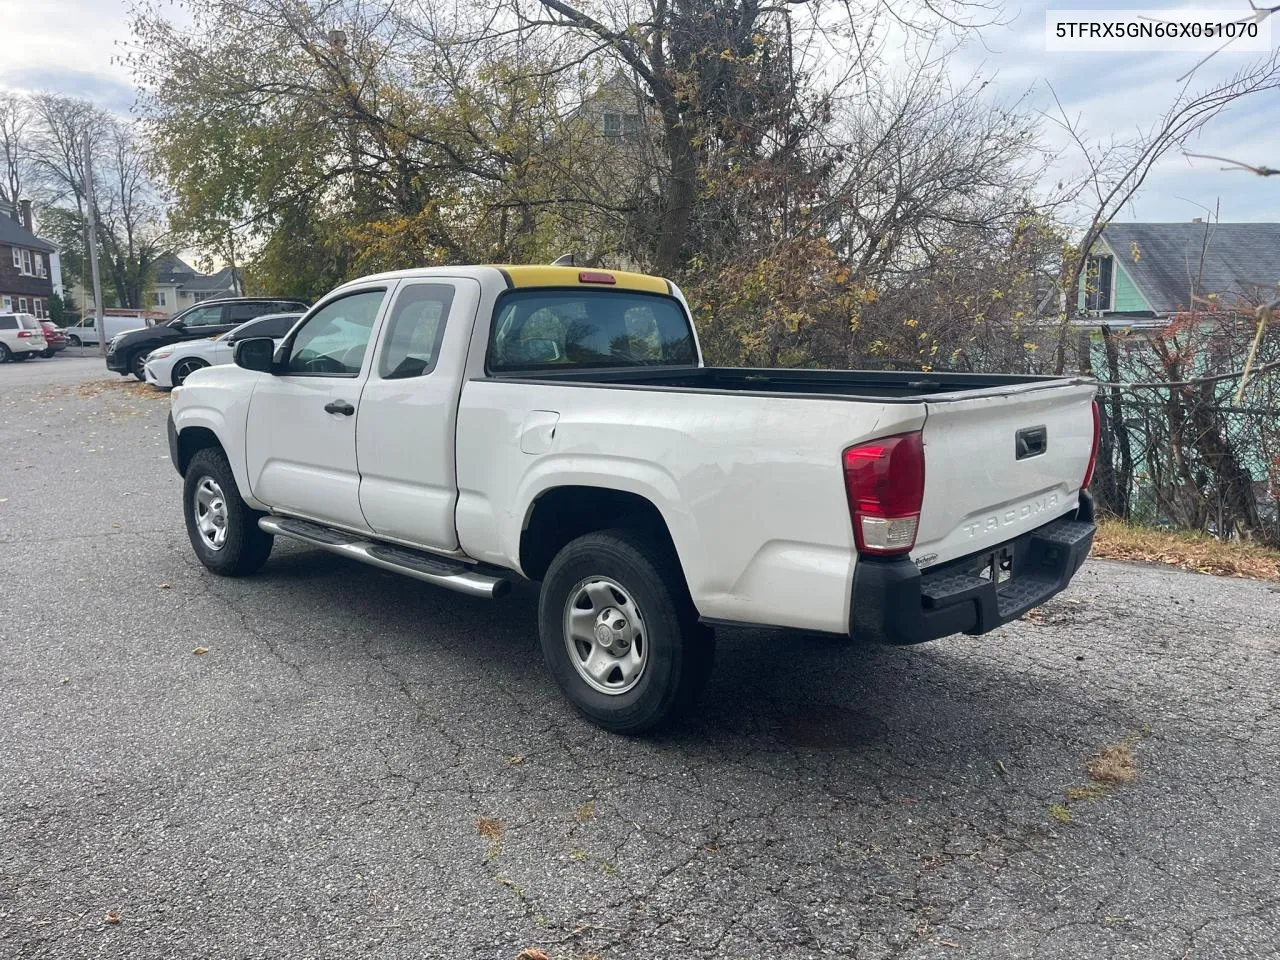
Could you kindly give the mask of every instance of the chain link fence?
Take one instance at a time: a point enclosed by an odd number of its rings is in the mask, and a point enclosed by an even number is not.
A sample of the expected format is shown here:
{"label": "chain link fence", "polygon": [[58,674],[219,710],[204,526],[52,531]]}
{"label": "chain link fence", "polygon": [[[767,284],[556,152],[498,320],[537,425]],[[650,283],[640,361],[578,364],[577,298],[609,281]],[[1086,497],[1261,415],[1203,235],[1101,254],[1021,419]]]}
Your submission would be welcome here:
{"label": "chain link fence", "polygon": [[1108,330],[1098,339],[1093,372],[1105,381],[1099,390],[1101,437],[1098,465],[1092,489],[1101,512],[1127,520],[1168,529],[1203,532],[1222,539],[1245,539],[1280,547],[1280,370],[1269,366],[1280,354],[1280,338],[1269,330],[1255,359],[1264,370],[1248,381],[1242,396],[1236,396],[1244,360],[1253,339],[1251,326],[1238,320],[1209,322],[1201,318],[1193,325],[1123,338]]}
{"label": "chain link fence", "polygon": [[1184,403],[1183,398],[1142,396],[1124,387],[1118,391],[1104,390],[1100,398],[1102,433],[1098,467],[1092,489],[1102,512],[1141,524],[1170,529],[1205,532],[1224,539],[1243,538],[1280,546],[1280,516],[1276,507],[1280,490],[1280,409],[1241,407],[1203,402]]}

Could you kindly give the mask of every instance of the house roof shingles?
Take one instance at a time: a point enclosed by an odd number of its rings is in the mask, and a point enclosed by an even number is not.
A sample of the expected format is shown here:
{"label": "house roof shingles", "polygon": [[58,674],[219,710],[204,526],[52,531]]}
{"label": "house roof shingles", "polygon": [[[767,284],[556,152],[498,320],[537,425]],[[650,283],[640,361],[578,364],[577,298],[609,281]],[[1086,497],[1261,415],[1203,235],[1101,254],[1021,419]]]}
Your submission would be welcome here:
{"label": "house roof shingles", "polygon": [[1275,297],[1280,281],[1280,223],[1113,223],[1106,226],[1101,236],[1153,311],[1162,314],[1190,308],[1193,282],[1198,295],[1211,294],[1254,302],[1260,297]]}
{"label": "house roof shingles", "polygon": [[191,292],[219,292],[233,288],[232,271],[229,267],[211,275],[199,275],[182,281],[182,289]]}
{"label": "house roof shingles", "polygon": [[40,238],[26,230],[21,224],[7,216],[0,216],[0,245],[21,247],[48,252],[56,252],[59,248],[54,244]]}
{"label": "house roof shingles", "polygon": [[170,284],[180,284],[199,275],[196,271],[175,254],[169,253],[160,257],[156,262],[155,266],[157,283]]}

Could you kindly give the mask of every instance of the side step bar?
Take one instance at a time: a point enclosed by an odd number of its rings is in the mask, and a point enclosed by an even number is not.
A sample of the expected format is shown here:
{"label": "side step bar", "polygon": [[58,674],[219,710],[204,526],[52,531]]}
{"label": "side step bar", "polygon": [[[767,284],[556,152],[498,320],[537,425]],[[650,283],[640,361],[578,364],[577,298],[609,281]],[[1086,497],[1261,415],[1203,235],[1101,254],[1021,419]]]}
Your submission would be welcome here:
{"label": "side step bar", "polygon": [[267,516],[259,519],[259,528],[268,533],[296,540],[333,553],[458,592],[487,599],[498,599],[511,590],[511,581],[499,574],[489,574],[470,566],[424,552],[369,540],[311,522],[285,517]]}

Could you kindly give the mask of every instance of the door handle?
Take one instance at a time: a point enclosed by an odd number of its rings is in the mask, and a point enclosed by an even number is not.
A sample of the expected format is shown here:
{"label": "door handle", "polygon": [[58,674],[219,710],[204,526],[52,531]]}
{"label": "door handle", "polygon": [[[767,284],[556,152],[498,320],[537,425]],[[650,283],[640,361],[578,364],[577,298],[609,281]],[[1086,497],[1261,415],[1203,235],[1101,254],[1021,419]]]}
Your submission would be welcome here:
{"label": "door handle", "polygon": [[354,414],[355,410],[354,406],[344,400],[334,400],[324,405],[324,410],[329,413],[350,416]]}
{"label": "door handle", "polygon": [[1047,429],[1043,426],[1027,428],[1017,431],[1015,438],[1015,460],[1021,460],[1045,454],[1047,448]]}

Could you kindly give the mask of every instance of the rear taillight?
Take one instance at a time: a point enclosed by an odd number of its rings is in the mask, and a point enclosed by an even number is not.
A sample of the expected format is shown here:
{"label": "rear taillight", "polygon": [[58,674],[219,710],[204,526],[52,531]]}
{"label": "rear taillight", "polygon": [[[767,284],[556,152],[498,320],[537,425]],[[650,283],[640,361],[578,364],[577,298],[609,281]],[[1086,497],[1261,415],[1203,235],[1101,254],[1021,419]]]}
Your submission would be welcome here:
{"label": "rear taillight", "polygon": [[31,331],[27,330],[19,330],[17,334],[18,338],[31,338],[33,335]]}
{"label": "rear taillight", "polygon": [[1097,401],[1093,401],[1092,408],[1093,431],[1091,451],[1082,483],[1081,489],[1087,489],[1090,485],[1095,471],[1100,443],[1100,411]]}
{"label": "rear taillight", "polygon": [[924,452],[921,432],[915,432],[888,437],[846,449],[843,454],[845,483],[857,547],[862,552],[884,555],[908,553],[915,544],[924,489]]}

